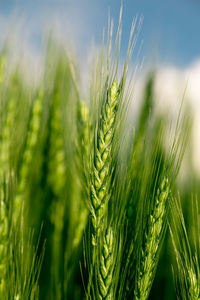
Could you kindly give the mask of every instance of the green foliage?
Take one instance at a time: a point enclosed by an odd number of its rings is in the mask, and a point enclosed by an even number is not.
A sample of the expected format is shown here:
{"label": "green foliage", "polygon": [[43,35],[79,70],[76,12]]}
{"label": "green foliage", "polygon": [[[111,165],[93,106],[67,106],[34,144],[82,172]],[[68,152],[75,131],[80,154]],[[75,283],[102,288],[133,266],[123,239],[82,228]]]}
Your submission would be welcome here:
{"label": "green foliage", "polygon": [[[170,132],[170,117],[156,114],[155,107],[154,83],[157,73],[151,73],[147,78],[140,110],[137,119],[131,122],[128,114],[131,95],[129,82],[127,82],[128,67],[134,44],[132,32],[122,71],[119,67],[119,58],[121,27],[120,23],[117,32],[116,39],[112,48],[112,28],[108,42],[107,53],[104,48],[94,64],[88,101],[84,101],[79,82],[78,68],[68,52],[51,38],[48,40],[44,65],[38,85],[27,82],[19,62],[15,67],[9,65],[9,52],[2,52],[0,60],[0,228],[0,299],[11,300],[58,299],[133,299],[162,298],[154,285],[168,282],[172,287],[172,282],[165,277],[160,276],[159,268],[165,268],[162,249],[166,249],[169,267],[173,262],[176,287],[169,296],[173,300],[176,295],[184,299],[199,299],[199,238],[187,230],[180,204],[176,198],[178,189],[185,195],[191,193],[191,187],[186,192],[176,180],[189,134],[190,125],[186,118],[178,116],[176,129]],[[193,232],[199,235],[198,210],[194,208],[196,221]],[[168,223],[172,238],[172,246],[169,242]],[[188,224],[193,219],[188,217]]]}
{"label": "green foliage", "polygon": [[192,215],[192,231],[189,236],[189,231],[186,226],[181,205],[180,200],[173,200],[171,204],[172,210],[172,220],[170,230],[173,244],[175,252],[176,264],[173,270],[176,270],[175,277],[176,286],[177,294],[181,299],[199,299],[200,295],[200,283],[199,256],[200,252],[199,235],[199,205],[196,197],[191,200],[192,207],[187,211],[190,211]]}

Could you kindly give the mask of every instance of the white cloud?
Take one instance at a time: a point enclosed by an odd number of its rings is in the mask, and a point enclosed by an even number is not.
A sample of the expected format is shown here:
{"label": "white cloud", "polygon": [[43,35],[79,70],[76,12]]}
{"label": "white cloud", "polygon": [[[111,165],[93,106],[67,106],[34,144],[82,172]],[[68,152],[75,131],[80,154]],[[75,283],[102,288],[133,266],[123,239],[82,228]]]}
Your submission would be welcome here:
{"label": "white cloud", "polygon": [[[183,100],[184,105],[190,104],[188,105],[192,110],[193,121],[192,138],[192,154],[191,161],[195,170],[200,174],[200,155],[199,157],[200,149],[200,60],[197,60],[187,67],[183,69],[178,68],[174,66],[168,66],[162,67],[158,70],[156,78],[155,87],[156,110],[159,112],[169,113],[176,121],[179,112],[182,101]],[[142,86],[141,82],[139,86]]]}

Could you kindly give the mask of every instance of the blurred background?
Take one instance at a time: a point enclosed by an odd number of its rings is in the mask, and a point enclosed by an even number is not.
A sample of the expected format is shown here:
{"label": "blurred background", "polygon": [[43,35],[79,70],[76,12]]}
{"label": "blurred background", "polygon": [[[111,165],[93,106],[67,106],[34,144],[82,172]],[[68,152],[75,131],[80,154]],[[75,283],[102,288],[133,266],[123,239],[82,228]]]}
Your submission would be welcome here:
{"label": "blurred background", "polygon": [[[161,1],[157,0],[125,0],[123,4],[123,30],[120,60],[124,60],[132,22],[135,18],[142,19],[142,24],[131,64],[138,67],[134,94],[135,98],[133,111],[137,110],[146,72],[156,70],[158,75],[155,82],[156,101],[161,109],[169,109],[177,112],[183,98],[190,103],[194,113],[193,120],[193,137],[192,145],[194,153],[194,166],[197,172],[200,172],[200,161],[196,160],[200,149],[200,86],[199,82],[200,72],[200,41],[199,37],[200,21],[200,2],[196,0]],[[36,80],[38,76],[38,66],[43,49],[45,37],[49,31],[52,31],[63,40],[66,46],[73,51],[82,73],[83,89],[88,91],[89,67],[90,58],[102,44],[103,31],[107,32],[107,27],[109,15],[113,19],[116,29],[118,22],[120,9],[122,2],[118,0],[105,0],[101,1],[83,0],[70,1],[66,0],[0,0],[0,42],[2,46],[6,38],[14,46],[16,54],[23,55],[24,59],[28,58],[31,75],[36,74]]]}
{"label": "blurred background", "polygon": [[[181,174],[186,175],[183,181],[184,188],[181,195],[187,206],[189,197],[196,183],[195,191],[199,192],[200,161],[199,157],[200,147],[200,41],[199,37],[200,21],[200,0],[170,0],[166,1],[154,0],[123,0],[122,37],[120,60],[124,61],[132,23],[135,18],[142,19],[142,23],[131,62],[131,67],[137,70],[134,77],[135,85],[131,109],[133,115],[137,113],[144,96],[147,74],[153,70],[156,74],[154,84],[154,104],[159,113],[170,114],[176,120],[183,98],[185,104],[192,110],[192,138],[190,148],[186,154],[186,164],[189,170],[183,166]],[[86,99],[88,94],[91,58],[102,45],[103,30],[107,34],[109,16],[113,19],[116,31],[122,2],[118,0],[104,0],[98,1],[84,0],[0,0],[0,43],[2,48],[6,41],[12,45],[13,52],[25,62],[26,71],[30,78],[37,82],[41,73],[40,62],[43,57],[46,37],[52,30],[56,35],[71,52],[77,62],[83,89]],[[156,294],[165,299],[173,299],[174,295],[170,261],[169,243],[166,241],[163,251],[151,295],[152,299],[157,299]]]}

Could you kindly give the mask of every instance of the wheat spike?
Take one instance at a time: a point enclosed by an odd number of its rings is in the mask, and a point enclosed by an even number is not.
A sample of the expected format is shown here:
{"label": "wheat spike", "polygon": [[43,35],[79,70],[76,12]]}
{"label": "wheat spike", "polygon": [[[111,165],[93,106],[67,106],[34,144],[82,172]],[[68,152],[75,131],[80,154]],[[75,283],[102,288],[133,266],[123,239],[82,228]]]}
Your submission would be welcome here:
{"label": "wheat spike", "polygon": [[193,235],[189,235],[188,229],[186,226],[182,208],[180,198],[174,198],[171,204],[172,212],[172,222],[169,227],[175,254],[177,266],[177,272],[175,275],[176,287],[182,299],[200,299],[199,261],[199,205],[197,197],[191,199],[192,208],[191,212],[188,210],[192,217],[192,221],[189,225],[192,230]]}
{"label": "wheat spike", "polygon": [[26,143],[24,153],[23,152],[22,164],[20,170],[18,182],[16,191],[16,195],[14,199],[13,210],[13,218],[14,222],[18,219],[20,212],[22,208],[24,195],[28,178],[28,176],[32,161],[34,154],[35,147],[37,143],[38,139],[42,113],[43,101],[43,95],[42,91],[40,91],[37,98],[33,103],[32,112],[30,120]]}
{"label": "wheat spike", "polygon": [[189,289],[189,293],[190,299],[192,299],[196,300],[200,298],[200,288],[199,283],[195,272],[192,267],[188,268],[188,273]]}
{"label": "wheat spike", "polygon": [[107,94],[105,104],[103,107],[102,113],[99,124],[97,134],[97,143],[95,149],[94,160],[94,164],[93,175],[91,185],[91,213],[93,229],[92,244],[95,246],[97,242],[97,238],[99,237],[102,224],[105,213],[106,206],[109,200],[110,187],[111,175],[111,157],[112,143],[114,132],[114,125],[116,117],[116,112],[118,104],[119,93],[117,81],[115,79],[110,90]]}
{"label": "wheat spike", "polygon": [[90,138],[91,125],[90,114],[89,109],[86,103],[87,102],[82,101],[79,105],[79,119],[80,117],[79,124],[80,122],[79,129],[79,134],[81,142],[81,147],[83,152],[82,155],[85,155],[85,162],[83,163],[88,163],[89,161],[90,152],[91,144],[91,136]]}
{"label": "wheat spike", "polygon": [[56,197],[61,198],[63,197],[63,191],[65,183],[65,171],[66,173],[65,164],[65,160],[64,145],[62,127],[61,112],[59,94],[60,93],[56,92],[52,103],[51,117],[50,124],[50,143],[49,158],[49,162],[48,169],[49,167],[48,181]]}
{"label": "wheat spike", "polygon": [[166,212],[166,202],[168,198],[169,194],[169,185],[168,181],[165,177],[162,182],[160,187],[157,192],[155,206],[151,215],[150,215],[148,227],[143,248],[141,255],[140,263],[138,273],[136,280],[135,299],[139,300],[144,300],[148,298],[148,297],[152,282],[152,277],[154,273],[156,265],[157,260],[157,256],[161,240],[162,233],[164,225]]}
{"label": "wheat spike", "polygon": [[0,296],[3,295],[4,295],[5,285],[6,270],[7,262],[8,235],[8,220],[7,216],[6,211],[4,200],[1,200],[0,207]]}
{"label": "wheat spike", "polygon": [[[79,103],[78,111],[79,115],[79,122],[78,131],[80,143],[81,154],[81,158],[80,158],[79,162],[82,166],[81,171],[80,169],[82,182],[81,191],[82,195],[86,200],[88,196],[88,185],[87,178],[88,174],[90,157],[91,143],[91,134],[90,136],[91,128],[91,123],[88,105],[83,101]],[[84,199],[80,198],[79,214],[78,223],[75,229],[73,244],[73,247],[76,248],[79,244],[83,235],[84,230],[87,224],[88,216],[88,209],[84,200]]]}
{"label": "wheat spike", "polygon": [[53,208],[52,221],[54,225],[55,232],[59,233],[57,237],[60,237],[60,232],[62,231],[64,210],[63,203],[63,193],[66,182],[66,175],[65,177],[66,172],[65,161],[64,142],[62,128],[61,110],[60,103],[59,93],[56,92],[52,101],[51,113],[50,126],[50,139],[49,148],[48,171],[48,182],[54,194]]}
{"label": "wheat spike", "polygon": [[62,122],[61,97],[60,89],[56,86],[51,104],[50,117],[49,146],[48,167],[48,178],[47,176],[48,183],[53,193],[53,199],[51,205],[51,209],[50,214],[51,220],[53,227],[52,240],[53,242],[51,251],[52,255],[51,272],[51,283],[54,295],[58,295],[59,300],[61,296],[60,275],[60,266],[62,262],[61,252],[62,246],[62,236],[64,224],[65,202],[65,197],[66,173],[65,151],[64,146],[64,140]]}
{"label": "wheat spike", "polygon": [[100,266],[98,272],[98,283],[99,299],[103,299],[108,300],[114,299],[113,296],[113,292],[111,287],[113,278],[114,262],[114,239],[113,232],[111,227],[109,227],[105,236],[104,235],[102,254],[100,260]]}
{"label": "wheat spike", "polygon": [[[5,293],[5,287],[6,289],[5,281],[7,270],[7,265],[8,243],[8,216],[6,206],[6,194],[5,192],[7,188],[9,179],[10,161],[9,163],[10,155],[10,140],[11,128],[10,124],[13,119],[13,103],[12,99],[10,99],[2,131],[1,135],[0,146],[0,298],[2,298]],[[0,61],[0,85],[2,85],[4,79],[4,75],[5,57],[2,57]]]}

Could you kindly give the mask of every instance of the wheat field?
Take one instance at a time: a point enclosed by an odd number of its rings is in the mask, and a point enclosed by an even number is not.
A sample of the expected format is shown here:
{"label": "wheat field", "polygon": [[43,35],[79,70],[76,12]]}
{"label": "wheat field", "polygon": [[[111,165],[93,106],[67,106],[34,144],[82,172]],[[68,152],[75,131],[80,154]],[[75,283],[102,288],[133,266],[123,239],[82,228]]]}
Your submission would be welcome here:
{"label": "wheat field", "polygon": [[0,54],[0,254],[0,300],[19,300],[110,299],[135,299],[139,300],[154,299],[200,299],[200,280],[199,257],[200,253],[199,224],[199,197],[198,178],[191,167],[187,170],[190,180],[181,184],[178,178],[185,152],[189,143],[192,124],[190,115],[183,105],[176,120],[171,120],[169,115],[155,113],[155,98],[154,87],[156,72],[152,72],[147,75],[139,112],[134,120],[129,111],[134,105],[131,100],[134,92],[131,75],[133,72],[130,61],[134,55],[135,33],[132,29],[126,55],[122,68],[119,63],[121,32],[121,22],[119,22],[116,35],[112,34],[112,26],[107,40],[94,58],[91,68],[90,84],[86,100],[81,90],[79,67],[74,57],[65,47],[50,36],[46,43],[42,74],[37,83],[27,81],[20,60],[14,64],[11,58],[13,54],[5,45]]}

